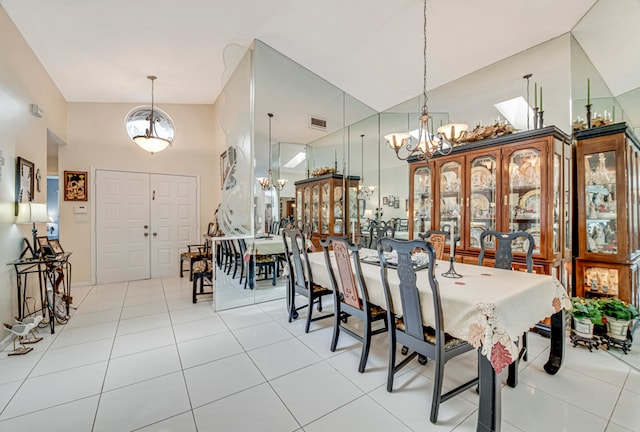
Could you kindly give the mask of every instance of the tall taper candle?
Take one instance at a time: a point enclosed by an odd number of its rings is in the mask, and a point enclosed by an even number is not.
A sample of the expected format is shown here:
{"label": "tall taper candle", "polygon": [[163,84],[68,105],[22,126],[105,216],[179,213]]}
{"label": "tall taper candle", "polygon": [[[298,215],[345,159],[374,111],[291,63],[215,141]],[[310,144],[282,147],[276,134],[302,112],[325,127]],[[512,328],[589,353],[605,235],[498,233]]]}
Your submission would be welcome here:
{"label": "tall taper candle", "polygon": [[537,108],[538,106],[537,86],[537,82],[535,82],[534,85],[534,108]]}
{"label": "tall taper candle", "polygon": [[612,122],[615,122],[615,102],[612,108]]}
{"label": "tall taper candle", "polygon": [[590,104],[590,80],[588,77],[587,84],[587,104]]}
{"label": "tall taper candle", "polygon": [[540,103],[539,107],[540,111],[543,111],[543,97],[542,86],[540,86]]}

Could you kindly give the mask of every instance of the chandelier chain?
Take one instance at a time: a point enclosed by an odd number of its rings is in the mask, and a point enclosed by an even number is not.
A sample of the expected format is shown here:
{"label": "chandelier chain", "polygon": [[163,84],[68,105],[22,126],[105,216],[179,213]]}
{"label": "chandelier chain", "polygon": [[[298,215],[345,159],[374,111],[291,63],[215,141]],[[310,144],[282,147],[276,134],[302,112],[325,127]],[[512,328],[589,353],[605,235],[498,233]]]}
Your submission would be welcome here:
{"label": "chandelier chain", "polygon": [[423,95],[424,101],[422,109],[423,112],[428,112],[428,108],[427,83],[427,0],[424,0],[423,5],[423,35],[424,39],[423,50]]}

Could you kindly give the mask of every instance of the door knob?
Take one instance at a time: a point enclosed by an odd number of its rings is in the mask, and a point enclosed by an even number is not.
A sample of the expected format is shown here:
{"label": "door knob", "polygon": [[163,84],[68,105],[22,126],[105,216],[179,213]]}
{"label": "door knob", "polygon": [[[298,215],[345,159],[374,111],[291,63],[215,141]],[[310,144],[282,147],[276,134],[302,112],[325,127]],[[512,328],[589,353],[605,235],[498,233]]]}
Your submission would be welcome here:
{"label": "door knob", "polygon": [[144,235],[146,237],[148,237],[149,233],[148,235],[148,232],[145,232]]}
{"label": "door knob", "polygon": [[144,229],[148,229],[149,228],[148,225],[144,225]]}
{"label": "door knob", "polygon": [[157,234],[155,231],[153,234],[154,237],[158,235]]}

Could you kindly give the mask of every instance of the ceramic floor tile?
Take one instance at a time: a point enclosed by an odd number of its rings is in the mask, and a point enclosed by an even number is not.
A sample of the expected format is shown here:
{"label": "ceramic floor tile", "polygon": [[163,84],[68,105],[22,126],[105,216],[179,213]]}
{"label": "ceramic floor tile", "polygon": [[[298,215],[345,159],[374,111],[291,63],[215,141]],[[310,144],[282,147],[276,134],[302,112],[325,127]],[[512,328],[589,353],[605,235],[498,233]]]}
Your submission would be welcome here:
{"label": "ceramic floor tile", "polygon": [[610,355],[605,351],[598,349],[589,352],[586,348],[579,346],[575,347],[569,346],[565,348],[565,356],[563,360],[563,368],[567,368],[617,386],[623,386],[631,367],[620,361],[610,361]]}
{"label": "ceramic floor tile", "polygon": [[138,317],[156,314],[164,312],[168,310],[165,302],[156,302],[152,303],[131,306],[127,306],[122,309],[122,314],[121,319],[125,319]]}
{"label": "ceramic floor tile", "polygon": [[112,339],[106,339],[98,341],[89,342],[56,349],[51,349],[47,351],[32,372],[30,377],[46,374],[63,370],[72,369],[76,367],[105,361],[109,359],[110,354],[113,343]]}
{"label": "ceramic floor tile", "polygon": [[93,396],[74,401],[57,405],[50,408],[35,412],[28,415],[21,416],[0,422],[0,431],[36,431],[59,432],[91,432],[98,402],[98,396]]}
{"label": "ceramic floor tile", "polygon": [[360,347],[342,353],[326,360],[330,364],[343,375],[365,392],[369,392],[382,385],[386,385],[388,364],[388,356],[380,353],[374,350],[370,350],[365,371],[359,374],[358,369],[360,361],[361,351]]}
{"label": "ceramic floor tile", "polygon": [[[369,393],[370,397],[402,422],[415,431],[435,429],[429,419],[433,388],[433,382],[423,375],[413,370],[394,378],[393,392],[387,392],[385,385]],[[459,395],[440,405],[438,417],[438,430],[451,430],[462,422],[477,409],[477,406]]]}
{"label": "ceramic floor tile", "polygon": [[231,330],[236,330],[242,328],[249,327],[271,321],[271,318],[256,305],[233,309],[219,312],[219,314]]}
{"label": "ceramic floor tile", "polygon": [[325,327],[323,328],[313,330],[308,333],[298,336],[299,339],[320,356],[323,358],[328,358],[353,349],[361,350],[361,343],[355,339],[346,335],[340,337],[336,349],[333,353],[330,348],[332,338],[333,328],[331,327]]}
{"label": "ceramic floor tile", "polygon": [[264,378],[246,354],[239,354],[185,370],[184,373],[192,404],[195,408],[254,386],[264,382]]}
{"label": "ceramic floor tile", "polygon": [[[457,426],[453,430],[453,432],[477,432],[477,411],[476,411],[468,417],[463,423]],[[504,422],[504,418],[501,423],[501,432],[528,432],[518,428],[505,421]]]}
{"label": "ceramic floor tile", "polygon": [[270,383],[297,420],[303,426],[317,419],[359,397],[364,393],[325,362],[320,362],[273,380]]}
{"label": "ceramic floor tile", "polygon": [[625,428],[614,423],[610,422],[606,428],[606,432],[637,432],[634,430]]}
{"label": "ceramic floor tile", "polygon": [[248,353],[265,377],[270,380],[310,365],[321,360],[319,356],[297,339],[293,338],[256,349]]}
{"label": "ceramic floor tile", "polygon": [[[214,430],[227,431],[250,431],[273,432],[284,432],[297,430],[300,426],[268,384],[262,384],[193,410],[199,430],[204,431]],[[251,406],[251,415],[246,415],[248,406]]]}
{"label": "ceramic floor tile", "polygon": [[631,369],[628,376],[624,386],[625,389],[640,394],[640,371],[636,371],[635,369]]}
{"label": "ceramic floor tile", "polygon": [[[573,370],[569,368],[563,368],[555,375],[548,375],[543,368],[544,362],[538,359],[519,375],[520,382],[534,387],[539,390],[563,400],[568,403],[576,405],[589,412],[604,418],[609,418],[612,412],[620,391],[620,388],[592,377]],[[504,393],[511,389],[506,389]],[[594,392],[595,387],[598,391]]]}
{"label": "ceramic floor tile", "polygon": [[[578,400],[573,404],[558,399],[556,394],[549,394],[537,388],[521,382],[516,388],[505,388],[502,392],[502,418],[523,431],[531,431],[538,430],[542,431],[561,430],[568,432],[583,432],[587,430],[595,432],[605,430],[607,420],[595,415],[587,409],[580,409]],[[599,387],[592,387],[591,392],[596,393],[592,390]]]}
{"label": "ceramic floor tile", "polygon": [[223,358],[242,353],[243,349],[234,336],[230,332],[226,332],[202,338],[179,343],[178,348],[183,368],[186,369]]}
{"label": "ceramic floor tile", "polygon": [[173,329],[174,329],[175,337],[178,342],[183,342],[229,331],[225,324],[219,316],[215,315],[210,317],[193,321],[189,321],[181,324],[174,324]]}
{"label": "ceramic floor tile", "polygon": [[175,344],[172,327],[163,327],[158,328],[121,336],[115,338],[112,354],[112,358],[115,358],[152,349]]}
{"label": "ceramic floor tile", "polygon": [[161,376],[182,370],[176,347],[172,345],[164,347],[112,359],[109,363],[105,379],[103,391],[107,391]]}
{"label": "ceramic floor tile", "polygon": [[103,393],[98,408],[93,432],[111,432],[121,430],[133,430],[174,416],[187,411],[191,408],[183,377],[181,372],[175,373],[111,391]]}
{"label": "ceramic floor tile", "polygon": [[244,348],[244,349],[248,351],[267,345],[282,341],[288,339],[293,338],[293,335],[278,324],[274,322],[265,322],[265,323],[250,327],[247,327],[232,331]]}
{"label": "ceramic floor tile", "polygon": [[118,298],[114,299],[104,299],[92,301],[89,301],[89,299],[85,299],[78,309],[82,311],[82,313],[86,313],[100,311],[105,309],[109,309],[122,307],[123,303],[123,300]]}
{"label": "ceramic floor tile", "polygon": [[155,314],[139,317],[120,320],[117,332],[117,336],[129,334],[152,329],[172,326],[168,312],[163,312]]}
{"label": "ceramic floor tile", "polygon": [[196,432],[196,427],[194,418],[194,414],[190,411],[187,412],[139,429],[136,429],[137,432]]}
{"label": "ceramic floor tile", "polygon": [[10,357],[6,354],[14,348],[10,345],[7,349],[7,351],[0,352],[0,385],[18,380],[24,380],[30,373],[36,365],[44,353],[39,353],[31,352],[23,356],[12,356]]}
{"label": "ceramic floor tile", "polygon": [[215,313],[212,308],[208,305],[204,303],[198,303],[188,308],[174,310],[170,310],[171,320],[174,326],[180,324],[199,320],[214,317]]}
{"label": "ceramic floor tile", "polygon": [[626,390],[622,390],[610,421],[616,424],[633,430],[636,429],[640,429],[640,394]]}
{"label": "ceramic floor tile", "polygon": [[65,326],[67,328],[71,328],[87,326],[117,321],[120,319],[122,309],[120,307],[116,308],[83,313],[78,310],[78,312],[72,315],[71,318]]}
{"label": "ceramic floor tile", "polygon": [[344,430],[345,431],[356,431],[361,430],[369,432],[387,432],[389,431],[400,432],[404,431],[411,432],[409,428],[377,404],[370,397],[363,396],[349,403],[330,413],[316,421],[304,427],[305,432],[319,432]]}
{"label": "ceramic floor tile", "polygon": [[22,385],[22,380],[18,381],[15,381],[3,384],[0,384],[0,414],[2,411],[8,403],[18,389]]}
{"label": "ceramic floor tile", "polygon": [[[27,379],[6,407],[4,411],[0,416],[1,420],[36,411],[90,396],[100,393],[107,364],[107,362],[79,367],[69,370]],[[56,397],[42,397],[45,390]]]}
{"label": "ceramic floor tile", "polygon": [[166,302],[163,291],[148,293],[140,293],[132,294],[129,292],[125,298],[124,302],[124,306],[127,307],[157,302],[160,303],[164,303]]}
{"label": "ceramic floor tile", "polygon": [[66,328],[58,334],[58,335],[51,345],[50,349],[56,349],[78,344],[106,339],[112,339],[115,335],[118,323],[117,321],[116,321],[87,326],[71,328]]}

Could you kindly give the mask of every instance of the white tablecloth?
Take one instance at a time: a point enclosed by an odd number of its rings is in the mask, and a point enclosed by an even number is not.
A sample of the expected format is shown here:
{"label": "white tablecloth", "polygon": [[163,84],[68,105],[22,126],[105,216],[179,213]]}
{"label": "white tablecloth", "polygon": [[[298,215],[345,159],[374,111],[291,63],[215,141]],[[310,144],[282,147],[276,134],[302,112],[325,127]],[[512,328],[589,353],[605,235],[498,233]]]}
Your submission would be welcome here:
{"label": "white tablecloth", "polygon": [[[559,282],[551,276],[456,263],[455,270],[464,277],[460,279],[445,278],[440,275],[449,269],[449,262],[437,261],[436,278],[439,284],[446,332],[451,335],[468,341],[477,348],[481,348],[498,374],[517,357],[518,349],[514,342],[524,332],[541,320],[563,309],[571,309],[570,302],[565,290]],[[381,279],[380,266],[362,263],[363,273],[370,297],[370,301],[384,307],[385,302]],[[418,273],[417,283],[425,324],[434,325],[431,291],[425,270]],[[308,254],[314,281],[326,287],[331,287],[323,252]],[[395,308],[401,305],[398,289],[399,282],[396,271],[389,270],[388,276]],[[378,255],[375,250],[361,249],[360,257]],[[401,311],[395,312],[401,316]]]}

